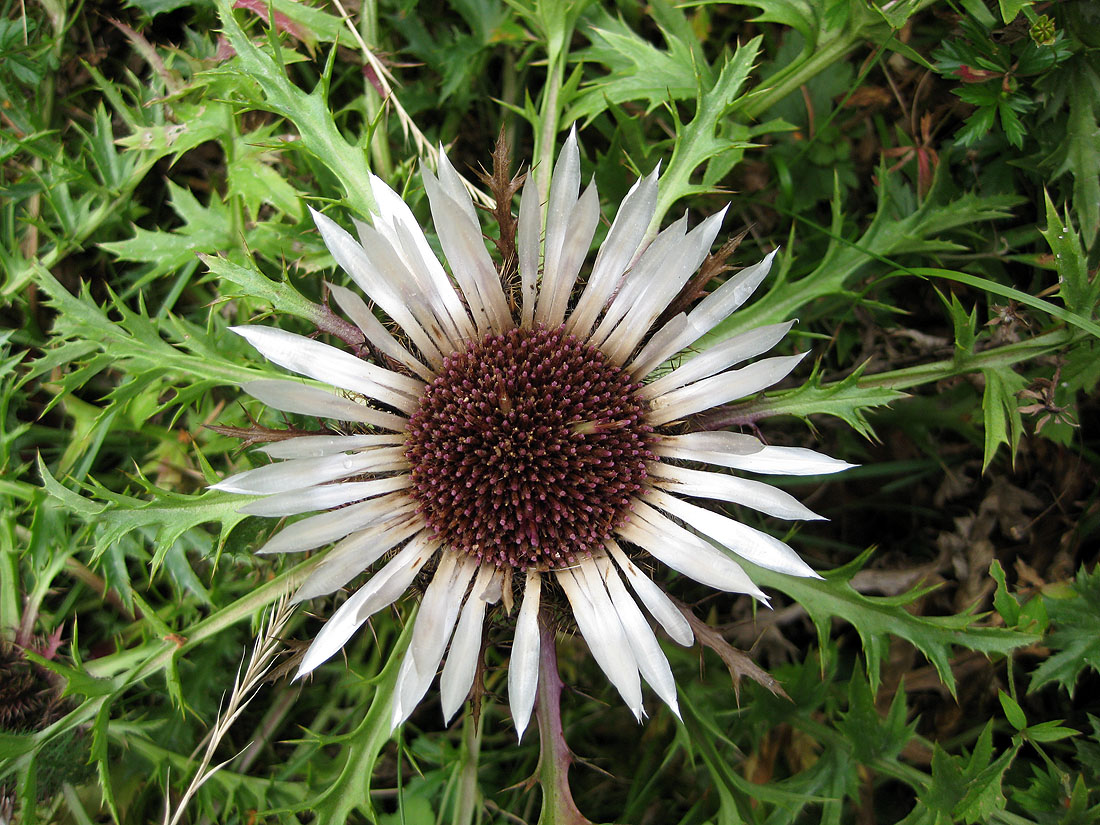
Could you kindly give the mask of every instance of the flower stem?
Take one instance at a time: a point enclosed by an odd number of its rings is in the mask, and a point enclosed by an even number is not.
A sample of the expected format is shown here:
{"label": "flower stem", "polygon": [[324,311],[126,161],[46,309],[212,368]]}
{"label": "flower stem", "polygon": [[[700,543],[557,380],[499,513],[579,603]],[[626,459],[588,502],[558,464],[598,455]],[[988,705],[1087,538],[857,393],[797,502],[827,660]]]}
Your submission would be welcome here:
{"label": "flower stem", "polygon": [[542,809],[538,825],[591,825],[590,821],[582,815],[573,800],[568,781],[568,771],[573,759],[565,739],[561,721],[560,700],[562,685],[557,665],[556,635],[545,610],[539,612],[540,650],[538,689],[535,712],[540,734],[540,756],[538,774],[542,792]]}

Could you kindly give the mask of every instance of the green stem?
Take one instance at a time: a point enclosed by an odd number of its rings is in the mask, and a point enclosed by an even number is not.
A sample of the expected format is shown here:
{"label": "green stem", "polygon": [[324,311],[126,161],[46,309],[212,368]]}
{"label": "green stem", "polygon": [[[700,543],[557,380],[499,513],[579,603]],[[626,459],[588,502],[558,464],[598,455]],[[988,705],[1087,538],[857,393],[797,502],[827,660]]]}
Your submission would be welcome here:
{"label": "green stem", "polygon": [[454,821],[455,825],[471,825],[479,799],[478,776],[480,749],[484,715],[478,714],[476,720],[474,714],[466,713],[463,724],[463,739],[460,771],[456,799]]}
{"label": "green stem", "polygon": [[553,154],[559,121],[558,100],[564,75],[565,57],[564,53],[559,53],[549,61],[548,78],[540,114],[540,128],[537,135],[537,144],[535,153],[536,163],[534,173],[541,203],[547,204],[553,163]]}
{"label": "green stem", "polygon": [[[960,354],[956,357],[866,376],[858,381],[859,388],[902,390],[939,381],[954,376],[978,372],[985,369],[1006,369],[1015,364],[1065,348],[1089,336],[1064,327],[1029,340],[994,348],[971,354]],[[788,414],[791,410],[785,393],[770,397],[764,397],[748,403],[718,408],[695,419],[693,430],[714,430],[751,423],[767,417]],[[821,384],[824,390],[839,383],[838,381]]]}
{"label": "green stem", "polygon": [[[831,39],[822,38],[798,60],[768,79],[768,85],[748,95],[740,109],[749,119],[756,119],[778,102],[824,71],[835,62],[843,58],[853,49],[870,36],[867,30],[882,25],[882,18],[872,18],[873,22],[867,22],[852,29],[838,33]],[[911,11],[909,17],[931,4],[936,0],[920,0]]]}
{"label": "green stem", "polygon": [[[370,150],[372,165],[376,174],[387,180],[393,177],[393,163],[387,138],[387,131],[385,127],[385,116],[382,112],[383,102],[373,85],[368,80],[365,84],[365,106],[368,124],[378,124],[370,138]],[[377,4],[376,0],[364,0],[360,10],[360,33],[367,45],[377,53],[380,37]]]}
{"label": "green stem", "polygon": [[899,390],[941,380],[952,376],[975,372],[984,369],[1002,369],[1065,347],[1088,336],[1064,328],[1028,340],[957,357],[871,375],[859,381],[860,387],[875,387]]}

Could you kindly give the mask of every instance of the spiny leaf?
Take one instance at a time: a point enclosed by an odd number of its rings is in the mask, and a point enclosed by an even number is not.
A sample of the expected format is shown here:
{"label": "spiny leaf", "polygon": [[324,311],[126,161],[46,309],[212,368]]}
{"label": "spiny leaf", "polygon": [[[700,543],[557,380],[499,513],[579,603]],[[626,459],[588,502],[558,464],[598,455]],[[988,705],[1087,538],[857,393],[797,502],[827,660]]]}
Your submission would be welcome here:
{"label": "spiny leaf", "polygon": [[393,695],[401,662],[411,637],[414,624],[414,614],[408,620],[382,671],[374,680],[377,686],[369,708],[354,731],[342,740],[342,765],[338,776],[331,781],[320,796],[308,802],[308,810],[313,812],[319,825],[343,825],[355,809],[362,809],[369,815],[373,815],[370,799],[371,778],[382,747],[391,739],[390,722]]}
{"label": "spiny leaf", "polygon": [[817,628],[823,647],[827,644],[832,618],[841,618],[853,625],[862,640],[868,676],[873,691],[877,691],[881,679],[880,672],[891,637],[900,637],[912,643],[933,665],[945,686],[954,694],[955,680],[951,668],[951,658],[955,648],[1002,654],[1037,640],[1038,636],[1007,629],[979,625],[982,615],[966,612],[952,616],[918,616],[906,611],[905,605],[914,601],[927,590],[919,588],[896,597],[871,597],[860,594],[848,583],[856,571],[850,566],[831,574],[826,572],[824,580],[792,577],[752,566],[752,577],[757,583],[786,593],[804,607]]}
{"label": "spiny leaf", "polygon": [[1058,276],[1060,297],[1070,311],[1089,317],[1093,316],[1100,294],[1100,277],[1090,278],[1086,256],[1079,235],[1067,221],[1063,222],[1048,193],[1044,192],[1046,227],[1041,233],[1048,244],[1054,257],[1054,266]]}
{"label": "spiny leaf", "polygon": [[861,377],[865,364],[841,381],[826,384],[822,382],[821,374],[815,371],[802,385],[794,389],[761,398],[729,409],[723,415],[753,421],[777,415],[792,415],[806,420],[813,415],[825,414],[839,417],[865,437],[873,440],[874,432],[865,415],[866,410],[888,405],[905,397],[905,393],[879,386],[861,386]]}
{"label": "spiny leaf", "polygon": [[216,194],[212,195],[207,206],[202,206],[190,191],[168,181],[169,198],[175,211],[184,220],[184,226],[172,231],[151,231],[136,227],[134,237],[124,241],[102,243],[101,247],[123,260],[153,264],[150,275],[154,277],[165,275],[180,268],[193,260],[196,252],[209,252],[235,245],[231,230],[232,223],[227,209]]}
{"label": "spiny leaf", "polygon": [[583,31],[593,44],[579,55],[588,62],[605,65],[611,70],[609,74],[587,84],[565,120],[590,119],[607,108],[608,103],[619,104],[629,101],[645,101],[648,112],[670,99],[681,100],[696,98],[698,84],[711,72],[705,64],[697,61],[688,43],[661,30],[668,49],[661,50],[640,36],[624,22],[604,12],[593,26]]}
{"label": "spiny leaf", "polygon": [[1086,668],[1100,671],[1100,567],[1090,573],[1082,567],[1072,587],[1072,594],[1065,597],[1043,595],[1050,621],[1056,629],[1045,640],[1044,644],[1056,652],[1036,669],[1032,676],[1028,691],[1032,693],[1053,682],[1059,684],[1073,697],[1078,679]]}
{"label": "spiny leaf", "polygon": [[1100,229],[1100,177],[1096,174],[1100,163],[1100,124],[1097,117],[1097,96],[1100,92],[1100,76],[1092,65],[1082,59],[1074,62],[1076,70],[1066,81],[1069,109],[1065,137],[1056,155],[1063,158],[1054,175],[1058,176],[1068,173],[1072,175],[1074,184],[1074,204],[1086,241],[1092,243]]}
{"label": "spiny leaf", "polygon": [[984,431],[983,472],[987,469],[1001,444],[1009,444],[1012,456],[1014,457],[1023,429],[1016,393],[1027,387],[1028,380],[1011,369],[983,369],[982,373],[985,378],[985,388],[982,402]]}

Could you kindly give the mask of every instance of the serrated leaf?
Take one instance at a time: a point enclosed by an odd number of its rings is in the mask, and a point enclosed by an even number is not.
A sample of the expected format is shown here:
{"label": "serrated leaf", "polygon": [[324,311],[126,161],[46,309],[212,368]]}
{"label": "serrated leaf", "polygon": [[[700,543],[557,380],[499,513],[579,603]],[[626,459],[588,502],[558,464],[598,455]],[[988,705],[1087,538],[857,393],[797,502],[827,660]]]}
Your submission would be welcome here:
{"label": "serrated leaf", "polygon": [[1006,25],[1014,21],[1021,11],[1032,4],[1034,0],[998,0],[999,7],[1001,14],[1002,20]]}
{"label": "serrated leaf", "polygon": [[175,123],[135,124],[134,129],[130,134],[118,139],[117,143],[128,150],[140,152],[152,159],[158,159],[172,154],[173,163],[190,150],[208,141],[217,141],[225,136],[227,118],[231,116],[227,106],[210,102],[198,105],[181,102],[174,107]]}
{"label": "serrated leaf", "polygon": [[862,669],[858,666],[853,673],[848,685],[848,711],[842,714],[837,729],[846,735],[856,759],[865,764],[870,764],[879,759],[890,761],[896,758],[916,733],[916,722],[906,724],[905,690],[897,690],[885,718],[878,711],[870,683]]}
{"label": "serrated leaf", "polygon": [[1100,671],[1100,567],[1090,573],[1082,567],[1072,587],[1073,595],[1068,598],[1055,598],[1044,595],[1044,600],[1054,631],[1047,636],[1044,643],[1055,652],[1033,672],[1028,692],[1034,692],[1051,683],[1058,683],[1073,697],[1078,679],[1086,668]]}
{"label": "serrated leaf", "polygon": [[111,765],[108,752],[108,747],[111,701],[104,701],[96,714],[92,730],[91,760],[95,763],[98,777],[101,796],[116,823],[121,822],[113,787]]}
{"label": "serrated leaf", "polygon": [[1071,173],[1074,184],[1074,204],[1085,240],[1091,245],[1100,229],[1100,177],[1096,174],[1100,165],[1100,123],[1097,118],[1097,94],[1100,89],[1100,77],[1091,65],[1084,61],[1077,61],[1074,74],[1067,79],[1068,115],[1064,139],[1056,152],[1062,159],[1053,176]]}
{"label": "serrated leaf", "polygon": [[865,415],[866,410],[888,405],[905,397],[905,393],[877,386],[861,386],[860,381],[865,364],[841,381],[826,384],[822,382],[820,373],[816,372],[798,388],[768,396],[730,408],[729,415],[755,420],[776,415],[792,415],[805,420],[814,415],[826,414],[840,418],[866,438],[874,438],[874,432]]}
{"label": "serrated leaf", "polygon": [[269,278],[257,269],[255,265],[241,266],[220,256],[199,256],[212,274],[224,280],[227,286],[236,287],[236,289],[222,287],[221,292],[223,296],[245,295],[262,301],[270,305],[277,313],[293,315],[315,323],[320,319],[321,307],[306,298],[286,281],[277,282]]}
{"label": "serrated leaf", "polygon": [[801,311],[822,297],[841,294],[855,301],[857,296],[846,292],[873,266],[881,266],[885,259],[906,253],[923,254],[963,249],[956,244],[936,239],[938,235],[957,228],[1009,216],[1011,207],[1021,202],[1021,198],[1010,195],[979,196],[967,194],[945,204],[934,197],[943,180],[942,164],[938,169],[933,188],[922,202],[906,207],[902,187],[883,171],[877,191],[878,205],[873,221],[857,239],[843,237],[846,220],[839,181],[835,186],[830,227],[814,226],[815,230],[830,239],[828,248],[810,272],[794,281],[789,281],[787,271],[797,258],[798,246],[793,244],[788,252],[779,256],[779,274],[771,276],[769,292],[734,314],[701,340],[700,346],[710,346],[726,338],[760,326],[799,317]]}
{"label": "serrated leaf", "polygon": [[995,559],[990,564],[990,574],[996,583],[996,588],[994,593],[993,602],[994,607],[1004,620],[1007,627],[1014,627],[1019,623],[1020,607],[1015,597],[1008,591],[1004,569],[999,560]]}
{"label": "serrated leaf", "polygon": [[855,627],[862,641],[868,677],[874,692],[879,688],[881,666],[887,655],[891,637],[900,637],[912,643],[935,668],[945,686],[954,694],[955,682],[951,667],[951,658],[956,648],[1002,654],[1038,640],[1038,636],[1014,630],[980,625],[981,615],[967,612],[952,616],[917,616],[907,611],[904,606],[927,591],[920,588],[893,598],[865,596],[853,589],[848,582],[856,571],[850,567],[832,574],[826,572],[823,580],[793,577],[751,566],[751,577],[756,583],[785,592],[804,607],[817,628],[823,647],[828,639],[832,618],[842,618]]}
{"label": "serrated leaf", "polygon": [[102,489],[100,494],[112,503],[96,520],[104,527],[97,539],[97,549],[105,548],[119,541],[122,537],[142,528],[155,530],[153,544],[156,548],[152,563],[156,569],[172,546],[186,531],[203,524],[219,523],[219,546],[223,544],[234,527],[247,517],[237,512],[246,502],[238,495],[213,490],[197,496],[190,496],[156,490],[152,502]]}
{"label": "serrated leaf", "polygon": [[710,72],[704,63],[698,63],[688,43],[661,29],[668,49],[661,50],[639,35],[621,19],[614,18],[605,12],[599,17],[594,25],[583,30],[592,45],[580,53],[580,57],[590,63],[606,66],[610,73],[588,84],[569,111],[565,120],[587,120],[606,109],[609,103],[618,104],[629,101],[646,101],[647,112],[669,100],[695,99],[701,72]]}
{"label": "serrated leaf", "polygon": [[152,264],[150,277],[165,275],[193,261],[196,253],[211,252],[236,245],[231,230],[232,223],[227,209],[216,194],[212,194],[208,206],[202,206],[191,192],[168,180],[169,197],[174,209],[184,222],[183,226],[173,231],[147,230],[137,227],[134,236],[128,240],[104,243],[99,246],[122,260]]}
{"label": "serrated leaf", "polygon": [[91,501],[61,485],[53,476],[45,465],[40,456],[37,456],[37,463],[40,476],[43,482],[43,486],[47,493],[69,510],[86,519],[90,519],[96,517],[105,509],[105,505]]}
{"label": "serrated leaf", "polygon": [[[175,376],[182,384],[189,380],[198,385],[208,381],[209,385],[237,384],[273,375],[273,372],[244,366],[239,360],[228,358],[213,342],[211,333],[172,316],[153,320],[140,308],[135,311],[110,292],[108,309],[121,317],[119,321],[112,320],[105,309],[95,303],[86,284],[76,297],[57,281],[52,274],[39,265],[34,265],[35,281],[48,296],[57,313],[53,331],[55,341],[64,346],[66,342],[77,341],[86,352],[89,345],[112,358],[114,367],[135,374],[148,373]],[[46,354],[42,359],[32,362],[24,381],[40,377],[59,360]]]}
{"label": "serrated leaf", "polygon": [[1028,380],[1011,369],[982,369],[982,373],[985,378],[985,386],[982,403],[984,432],[983,473],[987,468],[1000,446],[1008,443],[1014,459],[1023,428],[1016,394],[1027,387]]}
{"label": "serrated leaf", "polygon": [[[993,725],[991,721],[983,729],[969,758],[962,756],[953,756],[935,743],[931,762],[932,772],[931,782],[918,794],[918,806],[904,822],[965,823],[969,824],[996,821],[995,814],[1005,809],[1006,801],[1002,788],[1003,777],[1019,750],[1020,742],[1016,738],[1008,749],[994,760],[993,756],[992,737]],[[927,818],[917,818],[920,813],[929,814]]]}
{"label": "serrated leaf", "polygon": [[753,22],[770,22],[793,28],[806,40],[806,49],[811,49],[816,45],[817,35],[822,23],[821,16],[825,4],[812,2],[808,0],[752,0],[748,4],[761,9],[760,14],[753,18]]}
{"label": "serrated leaf", "polygon": [[1003,791],[1004,776],[1014,760],[1020,746],[1018,739],[1014,738],[1011,747],[984,768],[976,773],[968,784],[964,798],[957,804],[953,812],[954,817],[969,825],[984,824],[995,820],[995,815],[1005,810],[1007,800]]}
{"label": "serrated leaf", "polygon": [[338,777],[328,785],[319,797],[309,801],[308,809],[314,813],[318,825],[344,825],[356,809],[361,809],[370,816],[374,816],[370,799],[371,780],[381,749],[391,738],[390,723],[393,695],[401,662],[411,637],[416,618],[413,614],[406,622],[403,630],[383,669],[375,680],[377,686],[369,708],[360,723],[351,734],[342,739],[342,765]]}
{"label": "serrated leaf", "polygon": [[656,228],[672,205],[685,195],[708,192],[718,181],[704,171],[704,185],[692,184],[692,178],[700,167],[721,160],[722,166],[728,168],[752,145],[748,140],[749,128],[728,116],[744,99],[742,91],[754,64],[763,40],[761,35],[738,45],[733,55],[725,60],[711,85],[700,76],[696,109],[691,121],[681,126],[674,110],[670,110],[677,124],[673,153],[666,172],[662,175],[657,207],[650,229]]}
{"label": "serrated leaf", "polygon": [[236,51],[232,66],[223,67],[220,71],[236,71],[250,82],[258,84],[263,94],[254,101],[256,105],[290,120],[297,128],[305,148],[330,169],[344,189],[346,201],[363,218],[368,218],[376,209],[371,189],[368,153],[360,146],[348,142],[337,127],[327,99],[327,75],[318,82],[312,92],[305,93],[287,78],[282,61],[260,47],[242,30],[235,17],[229,0],[217,0],[217,8],[224,34]]}
{"label": "serrated leaf", "polygon": [[1059,294],[1068,310],[1088,316],[1093,315],[1100,293],[1100,277],[1090,277],[1086,256],[1079,236],[1072,226],[1063,221],[1048,194],[1044,192],[1046,228],[1039,231],[1050,247],[1059,281]]}
{"label": "serrated leaf", "polygon": [[244,155],[227,166],[227,181],[230,195],[240,197],[246,208],[253,217],[257,216],[262,204],[267,204],[299,221],[302,216],[301,200],[298,192],[285,179],[281,174],[255,156]]}

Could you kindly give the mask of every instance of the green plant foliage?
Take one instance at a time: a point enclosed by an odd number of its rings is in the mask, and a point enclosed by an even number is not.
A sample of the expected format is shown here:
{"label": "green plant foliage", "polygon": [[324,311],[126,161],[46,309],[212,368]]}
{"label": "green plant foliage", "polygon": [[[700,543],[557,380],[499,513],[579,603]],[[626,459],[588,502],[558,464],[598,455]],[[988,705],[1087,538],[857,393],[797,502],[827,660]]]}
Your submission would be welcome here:
{"label": "green plant foliage", "polygon": [[1069,591],[1046,599],[1047,612],[1055,629],[1048,637],[1049,644],[1056,652],[1034,672],[1028,690],[1034,691],[1051,682],[1059,684],[1072,697],[1081,674],[1087,669],[1100,670],[1100,638],[1096,633],[1098,625],[1097,616],[1100,609],[1100,572],[1081,570]]}
{"label": "green plant foliage", "polygon": [[[1090,825],[1100,820],[1100,443],[1100,245],[1100,4],[1086,0],[823,0],[596,2],[592,0],[363,0],[129,0],[106,11],[66,0],[4,4],[0,34],[0,823],[118,823],[634,823]],[[475,699],[445,728],[434,685],[409,723],[390,733],[392,700],[418,599],[415,592],[372,620],[309,679],[295,680],[297,657],[348,594],[281,608],[325,553],[255,554],[279,523],[240,513],[248,498],[209,489],[218,479],[268,462],[233,434],[319,422],[266,409],[239,389],[246,381],[284,376],[228,328],[258,321],[339,344],[348,330],[324,282],[348,283],[320,238],[307,206],[348,225],[373,213],[372,174],[400,192],[438,250],[419,171],[444,147],[487,211],[495,206],[476,175],[502,133],[513,172],[529,173],[544,202],[560,146],[575,123],[582,146],[581,176],[598,184],[602,217],[593,252],[634,180],[661,164],[661,191],[649,238],[687,211],[690,226],[726,207],[725,223],[694,300],[778,247],[771,274],[747,304],[694,345],[700,351],[762,325],[798,319],[774,355],[811,354],[784,385],[693,418],[685,427],[741,431],[774,446],[808,447],[860,466],[833,477],[768,477],[829,519],[795,526],[732,506],[728,515],[789,542],[824,578],[808,579],[752,568],[772,605],[710,591],[655,564],[647,571],[702,623],[692,649],[661,641],[677,684],[680,717],[646,693],[647,720],[637,725],[565,615],[557,638],[562,741],[541,738],[536,720],[518,743],[506,704],[514,612],[490,617]],[[718,248],[745,227],[739,248]]]}

